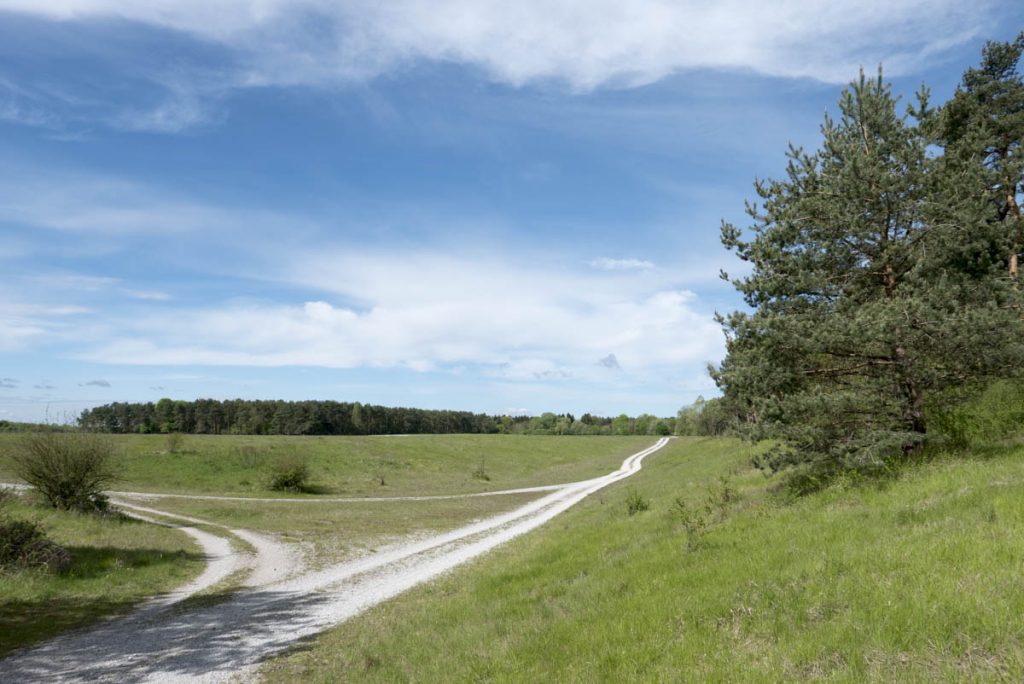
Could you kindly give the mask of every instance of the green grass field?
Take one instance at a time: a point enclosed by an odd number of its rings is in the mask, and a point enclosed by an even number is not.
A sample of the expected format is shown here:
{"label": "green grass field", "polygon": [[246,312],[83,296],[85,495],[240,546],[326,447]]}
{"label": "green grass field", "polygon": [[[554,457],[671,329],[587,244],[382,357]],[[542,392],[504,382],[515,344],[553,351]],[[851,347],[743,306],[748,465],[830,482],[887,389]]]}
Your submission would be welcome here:
{"label": "green grass field", "polygon": [[[652,443],[650,437],[562,437],[507,435],[435,435],[351,437],[222,436],[184,435],[179,453],[168,453],[166,435],[115,435],[110,437],[116,448],[116,460],[121,476],[114,489],[167,492],[275,496],[265,488],[270,464],[279,456],[298,453],[308,456],[312,473],[310,482],[319,493],[343,496],[380,496],[448,494],[496,490],[574,481],[602,475],[618,467],[624,458]],[[19,434],[0,434],[0,480],[16,480],[9,457],[18,444]],[[489,480],[473,476],[482,467]]]}
{"label": "green grass field", "polygon": [[147,598],[182,585],[200,573],[204,566],[198,546],[188,537],[177,530],[141,522],[63,512],[27,504],[18,497],[4,504],[4,513],[14,518],[35,520],[42,525],[50,539],[66,547],[72,553],[73,565],[65,572],[58,574],[37,570],[24,570],[0,574],[0,657],[15,649],[110,615],[127,611]]}
{"label": "green grass field", "polygon": [[[345,496],[384,496],[461,493],[561,483],[602,475],[618,467],[626,456],[650,444],[650,438],[484,436],[346,437],[273,437],[185,436],[180,453],[167,453],[165,436],[111,436],[115,449],[114,465],[121,475],[116,489],[221,495],[297,496],[270,492],[264,487],[268,466],[278,454],[303,453],[311,459],[313,484],[322,492]],[[192,543],[183,533],[159,526],[59,512],[25,503],[18,499],[5,507],[10,516],[40,520],[53,540],[70,548],[76,561],[67,573],[21,572],[0,575],[0,654],[114,613],[123,612],[148,597],[184,583],[203,568]],[[168,512],[196,517],[229,527],[270,533],[286,541],[303,543],[311,552],[306,559],[315,565],[350,557],[415,534],[445,530],[516,507],[541,494],[522,494],[447,500],[380,502],[246,502],[165,498],[141,503]],[[9,459],[21,435],[0,434],[0,480],[16,481]],[[226,530],[210,527],[209,532],[224,535]],[[487,479],[473,475],[482,467]]]}
{"label": "green grass field", "polygon": [[498,496],[424,501],[360,502],[347,503],[331,502],[294,503],[290,502],[213,501],[166,498],[144,503],[164,511],[201,519],[230,527],[271,533],[284,541],[303,543],[311,553],[306,559],[316,565],[354,557],[409,536],[450,530],[475,520],[513,509],[541,495],[536,493]]}
{"label": "green grass field", "polygon": [[[860,486],[846,482],[795,502],[783,502],[768,492],[771,482],[749,468],[750,447],[729,439],[680,439],[647,461],[641,473],[588,499],[545,526],[436,581],[379,606],[264,666],[269,681],[843,681],[1019,681],[1024,679],[1024,449],[1009,446],[977,459],[941,458],[886,481]],[[739,499],[714,508],[708,528],[689,542],[673,503],[676,497],[698,506],[726,474]],[[631,516],[626,513],[626,494],[633,488],[649,500],[651,509]]]}

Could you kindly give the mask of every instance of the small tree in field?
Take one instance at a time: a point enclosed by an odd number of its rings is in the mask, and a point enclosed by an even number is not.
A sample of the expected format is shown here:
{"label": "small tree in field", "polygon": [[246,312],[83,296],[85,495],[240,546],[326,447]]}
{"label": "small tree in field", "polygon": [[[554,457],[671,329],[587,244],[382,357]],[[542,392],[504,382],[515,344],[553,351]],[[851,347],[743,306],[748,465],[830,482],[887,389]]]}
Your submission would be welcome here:
{"label": "small tree in field", "polygon": [[49,505],[62,510],[97,511],[106,509],[108,502],[102,490],[116,478],[110,462],[113,448],[109,440],[92,433],[54,431],[30,433],[21,440],[12,459],[18,476],[38,491]]}
{"label": "small tree in field", "polygon": [[304,454],[292,453],[278,457],[271,465],[270,472],[269,489],[276,491],[301,492],[306,490],[308,480],[310,475],[308,459]]}

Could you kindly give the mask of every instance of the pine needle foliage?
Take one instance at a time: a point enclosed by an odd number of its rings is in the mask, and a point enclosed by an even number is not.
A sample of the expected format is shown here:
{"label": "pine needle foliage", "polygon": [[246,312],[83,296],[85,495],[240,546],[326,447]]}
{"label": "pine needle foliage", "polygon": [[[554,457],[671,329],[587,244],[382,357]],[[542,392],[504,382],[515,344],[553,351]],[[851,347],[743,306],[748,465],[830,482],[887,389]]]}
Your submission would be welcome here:
{"label": "pine needle foliage", "polygon": [[746,232],[729,223],[722,226],[722,243],[750,265],[749,275],[732,281],[751,309],[719,317],[727,336],[727,358],[711,373],[728,401],[743,407],[749,437],[775,439],[778,446],[757,460],[768,471],[797,466],[819,478],[846,469],[870,472],[918,451],[928,435],[925,404],[933,396],[953,396],[946,389],[985,382],[1017,368],[1022,358],[1019,292],[1006,275],[1007,240],[988,192],[989,180],[984,164],[948,160],[935,150],[940,113],[930,107],[925,88],[904,116],[898,110],[898,101],[880,70],[876,79],[862,76],[841,93],[837,116],[824,118],[820,150],[789,149],[786,178],[755,183],[760,202],[746,207],[754,225]]}

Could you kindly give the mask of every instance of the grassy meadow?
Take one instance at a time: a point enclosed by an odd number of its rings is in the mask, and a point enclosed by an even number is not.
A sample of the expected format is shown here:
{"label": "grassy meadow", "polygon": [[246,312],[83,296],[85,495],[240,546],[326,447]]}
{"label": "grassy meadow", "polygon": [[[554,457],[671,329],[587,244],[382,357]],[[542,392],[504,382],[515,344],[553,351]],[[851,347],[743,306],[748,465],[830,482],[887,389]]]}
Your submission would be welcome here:
{"label": "grassy meadow", "polygon": [[[120,477],[116,489],[211,495],[245,495],[263,497],[309,497],[310,503],[282,501],[225,501],[164,498],[139,502],[167,512],[201,518],[215,524],[269,533],[304,546],[307,560],[314,566],[363,553],[410,535],[445,530],[516,507],[543,494],[525,494],[421,501],[365,502],[316,501],[316,495],[281,494],[266,490],[268,468],[276,457],[300,453],[309,459],[315,491],[340,496],[450,494],[560,483],[602,475],[618,467],[625,457],[652,443],[648,437],[546,437],[471,435],[396,437],[275,437],[185,436],[172,454],[167,436],[110,436],[115,449],[113,464]],[[0,654],[135,606],[144,599],[187,582],[201,571],[203,562],[194,543],[181,532],[164,527],[106,516],[61,512],[30,503],[32,496],[14,497],[3,505],[8,517],[40,521],[49,538],[71,550],[73,565],[61,574],[37,570],[0,573]],[[19,447],[20,434],[0,434],[0,480],[17,481],[9,457]],[[207,531],[225,536],[226,530],[210,526]]]}
{"label": "grassy meadow", "polygon": [[[313,492],[341,496],[379,496],[453,494],[572,482],[602,475],[618,467],[625,457],[651,444],[651,437],[483,435],[339,436],[307,437],[267,436],[182,435],[177,449],[171,453],[167,435],[110,435],[116,451],[114,461],[120,477],[113,488],[134,491],[240,495],[276,496],[267,490],[268,470],[277,458],[298,455],[308,458]],[[0,432],[0,480],[16,481],[9,455],[17,447],[20,434]]]}
{"label": "grassy meadow", "polygon": [[[1024,585],[1020,582],[1024,551],[1024,449],[1012,445],[990,449],[975,458],[940,457],[882,481],[839,482],[819,493],[791,502],[770,491],[776,484],[750,468],[751,446],[727,439],[681,438],[648,459],[642,472],[591,497],[547,525],[430,584],[421,586],[328,632],[295,652],[269,661],[262,670],[269,681],[842,681],[1019,681],[1024,678]],[[625,501],[634,491],[647,500],[650,509],[629,516]]]}
{"label": "grassy meadow", "polygon": [[72,563],[68,569],[60,573],[31,569],[0,573],[0,658],[15,649],[114,614],[126,612],[147,598],[173,589],[197,576],[205,565],[199,547],[179,530],[113,516],[99,516],[59,511],[30,504],[24,497],[13,497],[3,503],[3,513],[13,518],[37,521],[49,538],[71,551]]}
{"label": "grassy meadow", "polygon": [[229,527],[271,533],[284,541],[304,544],[307,551],[306,560],[316,565],[354,557],[410,536],[450,530],[478,519],[514,509],[544,494],[538,493],[421,501],[361,502],[218,501],[166,498],[141,503],[167,512],[201,519]]}

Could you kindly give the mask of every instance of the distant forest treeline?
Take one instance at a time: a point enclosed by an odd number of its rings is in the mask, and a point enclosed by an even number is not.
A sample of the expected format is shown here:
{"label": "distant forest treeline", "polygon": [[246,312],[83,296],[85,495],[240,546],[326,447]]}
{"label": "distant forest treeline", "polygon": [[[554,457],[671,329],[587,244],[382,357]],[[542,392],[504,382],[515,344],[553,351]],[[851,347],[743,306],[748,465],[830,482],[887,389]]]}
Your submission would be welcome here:
{"label": "distant forest treeline", "polygon": [[83,429],[114,433],[151,433],[317,435],[445,434],[458,433],[587,434],[673,434],[676,419],[644,415],[634,418],[624,415],[613,418],[598,417],[586,414],[577,419],[571,414],[544,413],[540,416],[495,416],[462,411],[417,409],[332,401],[220,400],[206,399],[187,401],[163,399],[155,403],[112,403],[83,411],[78,421]]}

